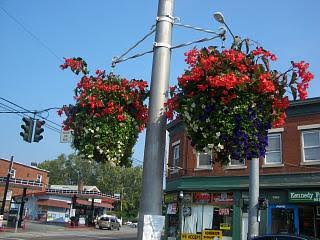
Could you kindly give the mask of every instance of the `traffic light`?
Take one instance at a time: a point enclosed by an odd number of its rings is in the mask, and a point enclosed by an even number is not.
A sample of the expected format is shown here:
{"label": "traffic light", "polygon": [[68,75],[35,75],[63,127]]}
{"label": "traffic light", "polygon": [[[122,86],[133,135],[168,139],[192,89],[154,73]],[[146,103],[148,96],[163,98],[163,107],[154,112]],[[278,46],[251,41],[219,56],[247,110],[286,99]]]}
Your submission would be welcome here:
{"label": "traffic light", "polygon": [[23,140],[30,143],[32,142],[32,138],[34,122],[32,118],[23,117],[22,119],[24,123],[24,125],[21,125],[21,128],[25,131],[21,132],[20,133],[20,134],[23,138]]}
{"label": "traffic light", "polygon": [[41,127],[45,124],[45,121],[37,120],[36,119],[35,128],[33,141],[36,142],[38,142],[43,139],[43,136],[41,135],[44,131],[45,130]]}

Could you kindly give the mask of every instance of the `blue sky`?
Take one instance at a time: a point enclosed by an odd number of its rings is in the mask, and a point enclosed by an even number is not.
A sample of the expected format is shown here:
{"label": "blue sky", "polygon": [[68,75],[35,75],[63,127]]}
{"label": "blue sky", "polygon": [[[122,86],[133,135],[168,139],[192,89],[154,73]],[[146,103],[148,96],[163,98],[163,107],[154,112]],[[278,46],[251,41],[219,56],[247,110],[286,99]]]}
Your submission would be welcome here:
{"label": "blue sky", "polygon": [[[9,0],[0,0],[0,57],[1,75],[0,96],[29,110],[41,110],[73,103],[73,92],[78,78],[70,72],[58,69],[63,57],[83,57],[87,62],[90,70],[101,69],[110,70],[111,59],[115,56],[119,56],[146,34],[155,22],[158,2],[147,0],[134,1],[128,0],[107,1],[103,0],[51,1],[31,0],[27,1]],[[230,0],[175,0],[174,16],[179,17],[181,23],[216,30],[220,25],[212,19],[212,14],[217,11],[223,12],[226,20],[235,35],[255,40],[278,56],[278,61],[271,67],[284,72],[290,65],[290,61],[306,60],[315,76],[309,90],[309,97],[319,97],[320,50],[319,45],[320,1],[314,0],[300,1],[280,0],[259,1],[249,0],[238,1]],[[16,161],[25,163],[38,162],[55,158],[62,153],[70,154],[74,151],[69,144],[60,143],[60,134],[45,127],[44,138],[40,143],[25,143],[19,134],[22,121],[20,115],[0,113],[0,124],[1,134],[0,157],[8,159],[13,155]],[[114,69],[115,73],[127,78],[143,79],[150,82],[152,59],[152,54],[137,59],[121,63]],[[185,67],[183,53],[193,46],[174,50],[172,56],[170,85],[176,84],[176,79],[183,71]],[[175,27],[173,34],[173,45],[209,36],[208,34],[196,32],[192,30]],[[42,115],[48,119],[47,123],[58,128],[63,119],[57,116],[56,111],[50,111]],[[150,50],[155,36],[151,36],[131,53],[135,54]],[[134,155],[135,159],[143,160],[144,132],[140,137],[136,146]],[[220,41],[205,42],[194,46],[222,45]],[[4,105],[15,107],[0,99],[0,112],[4,111]]]}

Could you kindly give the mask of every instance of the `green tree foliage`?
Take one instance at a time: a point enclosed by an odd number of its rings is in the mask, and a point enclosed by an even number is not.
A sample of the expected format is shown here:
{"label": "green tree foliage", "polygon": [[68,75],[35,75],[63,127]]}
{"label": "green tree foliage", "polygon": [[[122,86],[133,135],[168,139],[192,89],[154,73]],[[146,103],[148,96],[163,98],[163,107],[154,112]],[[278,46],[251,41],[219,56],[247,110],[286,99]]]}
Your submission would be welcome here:
{"label": "green tree foliage", "polygon": [[[129,219],[133,219],[137,217],[141,192],[142,180],[142,167],[132,167],[128,168],[116,166],[116,167],[107,162],[105,163],[97,163],[93,161],[91,162],[87,161],[80,156],[75,154],[68,155],[70,156],[62,155],[59,156],[55,159],[51,160],[47,160],[39,164],[38,167],[49,171],[49,184],[54,185],[77,185],[80,179],[84,185],[94,185],[98,187],[100,191],[111,195],[116,194],[121,194],[121,200],[116,205],[116,213],[118,217],[122,216],[125,220]],[[121,210],[121,203],[122,205],[122,213]]]}

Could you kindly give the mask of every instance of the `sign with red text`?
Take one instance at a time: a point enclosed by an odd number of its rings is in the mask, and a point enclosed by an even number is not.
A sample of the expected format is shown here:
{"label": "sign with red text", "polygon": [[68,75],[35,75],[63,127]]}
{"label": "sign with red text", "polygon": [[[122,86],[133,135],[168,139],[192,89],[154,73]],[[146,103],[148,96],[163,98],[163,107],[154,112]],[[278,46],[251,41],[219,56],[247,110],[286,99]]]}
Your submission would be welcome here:
{"label": "sign with red text", "polygon": [[211,199],[211,195],[210,193],[200,192],[195,192],[197,193],[193,193],[193,202],[196,203],[209,203]]}

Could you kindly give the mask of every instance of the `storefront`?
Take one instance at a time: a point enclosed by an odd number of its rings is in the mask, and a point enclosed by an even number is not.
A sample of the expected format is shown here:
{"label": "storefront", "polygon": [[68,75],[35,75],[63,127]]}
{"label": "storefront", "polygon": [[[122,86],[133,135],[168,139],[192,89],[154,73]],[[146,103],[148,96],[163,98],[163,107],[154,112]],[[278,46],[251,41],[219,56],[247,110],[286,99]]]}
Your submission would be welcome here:
{"label": "storefront", "polygon": [[194,234],[204,234],[204,230],[218,230],[224,240],[232,239],[233,211],[233,207],[234,201],[232,192],[185,192],[181,191],[178,193],[166,195],[165,200],[167,208],[166,215],[167,213],[167,219],[168,239],[179,239],[179,235]]}
{"label": "storefront", "polygon": [[267,192],[268,197],[269,201],[269,206],[267,210],[267,233],[272,234],[299,234],[309,236],[320,237],[320,191],[316,191],[312,190],[308,191],[294,190],[283,190],[276,192]]}

